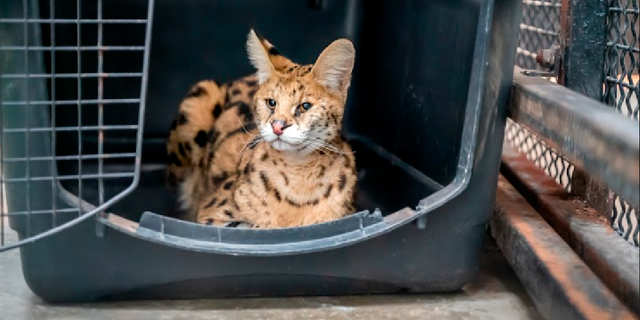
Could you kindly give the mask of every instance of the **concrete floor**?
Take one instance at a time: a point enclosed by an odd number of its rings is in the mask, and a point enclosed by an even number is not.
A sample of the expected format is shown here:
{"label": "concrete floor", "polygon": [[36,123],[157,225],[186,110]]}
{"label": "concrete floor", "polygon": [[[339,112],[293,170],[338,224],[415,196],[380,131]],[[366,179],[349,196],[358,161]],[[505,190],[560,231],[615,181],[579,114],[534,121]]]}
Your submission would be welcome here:
{"label": "concrete floor", "polygon": [[23,320],[77,320],[81,319],[104,320],[111,319],[123,320],[134,319],[138,320],[219,319],[233,320],[276,319],[284,320],[291,319],[395,319],[410,320],[414,319],[463,320],[469,319],[478,320],[524,320],[539,319],[529,299],[508,265],[494,246],[487,241],[482,266],[482,271],[475,281],[466,286],[461,292],[452,294],[408,295],[383,295],[336,297],[235,299],[177,301],[155,301],[117,302],[68,305],[47,305],[31,293],[22,276],[18,249],[0,254],[0,319]]}

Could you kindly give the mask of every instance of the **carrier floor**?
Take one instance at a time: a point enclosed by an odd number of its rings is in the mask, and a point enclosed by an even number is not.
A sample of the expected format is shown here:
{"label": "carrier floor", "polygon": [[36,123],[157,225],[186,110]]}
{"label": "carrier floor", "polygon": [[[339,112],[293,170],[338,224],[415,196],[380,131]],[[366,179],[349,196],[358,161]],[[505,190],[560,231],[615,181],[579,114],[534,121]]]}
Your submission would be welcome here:
{"label": "carrier floor", "polygon": [[[21,271],[19,250],[10,251],[0,256],[0,307],[3,319],[25,320],[30,319],[48,320],[59,319],[77,320],[84,319],[131,319],[148,320],[165,319],[169,320],[186,319],[194,320],[205,319],[245,320],[260,319],[350,319],[455,320],[473,319],[478,320],[526,320],[539,319],[534,307],[507,263],[491,242],[487,240],[483,253],[480,275],[459,293],[447,294],[412,295],[408,294],[331,297],[199,300],[114,302],[64,305],[48,305],[31,293],[25,282]],[[16,234],[9,234],[9,239]]]}

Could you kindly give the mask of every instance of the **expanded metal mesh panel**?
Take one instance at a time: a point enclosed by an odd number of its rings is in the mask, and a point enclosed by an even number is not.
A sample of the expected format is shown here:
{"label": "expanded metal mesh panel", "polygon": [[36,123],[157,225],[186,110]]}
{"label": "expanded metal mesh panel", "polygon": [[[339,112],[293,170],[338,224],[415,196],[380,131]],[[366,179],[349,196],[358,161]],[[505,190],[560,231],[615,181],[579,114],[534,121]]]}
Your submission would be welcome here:
{"label": "expanded metal mesh panel", "polygon": [[520,152],[524,154],[539,167],[543,169],[548,175],[552,177],[560,184],[570,191],[571,189],[571,179],[573,175],[574,166],[570,163],[554,150],[549,147],[542,141],[536,138],[535,134],[526,129],[509,119],[508,120],[507,129],[505,135],[506,141],[516,147]]}
{"label": "expanded metal mesh panel", "polygon": [[[139,145],[133,144],[127,149],[109,150],[105,142],[132,137],[139,140],[146,87],[146,68],[148,57],[148,36],[153,0],[149,0],[140,11],[110,6],[108,1],[12,0],[2,0],[0,6],[0,166],[2,170],[0,196],[0,251],[45,236],[79,221],[78,217],[87,217],[104,209],[130,191],[139,172]],[[118,43],[120,32],[139,33],[140,43]],[[5,235],[10,227],[19,233],[21,242],[10,242]],[[137,88],[140,95],[127,96],[120,88],[125,86]],[[136,121],[125,122],[122,113],[137,113]],[[105,186],[107,182],[115,180],[124,181],[115,188]],[[96,190],[95,194],[83,194],[83,190]]]}
{"label": "expanded metal mesh panel", "polygon": [[612,227],[626,240],[638,247],[640,243],[640,230],[638,218],[638,210],[627,203],[618,196],[614,194],[614,207],[612,211],[611,219]]}
{"label": "expanded metal mesh panel", "polygon": [[627,116],[638,120],[640,88],[638,84],[639,80],[638,76],[640,60],[638,30],[640,26],[638,2],[634,0],[610,0],[609,12],[607,18],[607,42],[605,56],[605,78],[603,100]]}
{"label": "expanded metal mesh panel", "polygon": [[559,40],[558,35],[560,28],[560,22],[559,18],[561,2],[560,0],[541,1],[524,0],[522,7],[522,20],[520,26],[520,30],[519,41],[517,50],[516,63],[519,67],[529,69],[541,69],[536,62],[537,51],[541,49],[546,49],[554,45],[559,45]]}
{"label": "expanded metal mesh panel", "polygon": [[[610,0],[607,19],[607,40],[605,56],[603,101],[612,106],[621,113],[638,121],[640,91],[638,74],[640,65],[639,34],[640,23],[639,18],[639,8],[637,0]],[[614,194],[614,205],[611,215],[611,220],[613,228],[628,241],[638,246],[640,237],[640,229],[638,221],[638,211],[618,196]]]}

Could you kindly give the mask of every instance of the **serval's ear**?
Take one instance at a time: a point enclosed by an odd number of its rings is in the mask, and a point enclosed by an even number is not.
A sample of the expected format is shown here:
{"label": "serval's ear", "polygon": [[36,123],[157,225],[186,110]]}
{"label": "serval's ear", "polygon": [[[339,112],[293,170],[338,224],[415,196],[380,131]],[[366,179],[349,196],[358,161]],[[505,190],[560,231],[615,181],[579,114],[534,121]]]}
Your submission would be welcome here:
{"label": "serval's ear", "polygon": [[258,82],[261,84],[271,77],[275,75],[276,72],[281,72],[288,69],[295,64],[287,58],[282,55],[270,42],[263,38],[259,37],[253,29],[251,29],[248,36],[246,45],[250,61],[257,71]]}
{"label": "serval's ear", "polygon": [[355,59],[355,49],[351,41],[344,39],[338,39],[332,43],[320,54],[313,67],[312,72],[317,81],[326,87],[339,93],[343,96],[345,96],[350,85],[352,72]]}

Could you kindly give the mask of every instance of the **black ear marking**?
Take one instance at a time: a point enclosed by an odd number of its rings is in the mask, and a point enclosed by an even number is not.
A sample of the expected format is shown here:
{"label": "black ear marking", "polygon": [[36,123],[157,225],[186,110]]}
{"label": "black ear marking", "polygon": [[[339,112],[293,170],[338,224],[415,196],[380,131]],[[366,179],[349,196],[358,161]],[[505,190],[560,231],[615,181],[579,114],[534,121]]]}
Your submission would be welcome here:
{"label": "black ear marking", "polygon": [[270,49],[269,47],[268,53],[271,55],[276,56],[280,56],[282,55],[278,49],[274,46],[273,45]]}

